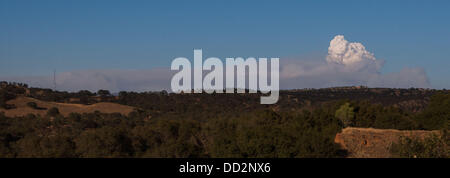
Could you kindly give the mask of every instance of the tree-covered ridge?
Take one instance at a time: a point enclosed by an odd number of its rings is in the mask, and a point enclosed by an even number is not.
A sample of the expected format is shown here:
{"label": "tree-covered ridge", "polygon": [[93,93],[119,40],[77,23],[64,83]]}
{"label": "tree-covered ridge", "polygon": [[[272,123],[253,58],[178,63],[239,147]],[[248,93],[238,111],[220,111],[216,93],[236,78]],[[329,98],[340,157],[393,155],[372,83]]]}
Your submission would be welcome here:
{"label": "tree-covered ridge", "polygon": [[[23,95],[53,101],[94,103],[104,101],[111,101],[140,108],[128,115],[99,113],[99,112],[85,114],[73,113],[66,117],[60,114],[56,108],[49,108],[46,115],[28,115],[24,117],[9,118],[0,113],[0,157],[345,157],[347,152],[334,143],[334,137],[343,127],[368,127],[385,129],[416,130],[449,130],[450,96],[448,91],[409,89],[336,88],[298,91],[282,91],[280,101],[275,105],[259,105],[259,94],[172,94],[165,92],[148,92],[144,93],[122,92],[115,96],[105,91],[94,93],[84,91],[76,93],[61,92],[39,89],[32,89],[19,85],[5,85],[0,91],[9,96],[1,98],[4,102],[16,96]],[[409,145],[412,141],[396,147],[400,156],[411,155],[413,151],[422,149],[412,149]],[[398,103],[416,102],[418,110],[411,110]],[[446,147],[448,140],[447,136],[441,138],[439,150]],[[448,154],[437,153],[443,157],[448,157]]]}

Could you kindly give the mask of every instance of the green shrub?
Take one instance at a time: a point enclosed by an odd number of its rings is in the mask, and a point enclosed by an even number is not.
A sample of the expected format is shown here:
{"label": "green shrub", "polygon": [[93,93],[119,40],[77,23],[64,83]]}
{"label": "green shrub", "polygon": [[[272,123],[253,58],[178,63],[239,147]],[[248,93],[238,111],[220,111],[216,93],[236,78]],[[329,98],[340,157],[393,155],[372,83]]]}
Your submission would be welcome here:
{"label": "green shrub", "polygon": [[417,138],[401,137],[398,143],[393,143],[390,150],[393,157],[410,158],[450,158],[450,150],[448,147],[449,141],[448,134],[444,133],[440,135],[432,135],[422,139]]}
{"label": "green shrub", "polygon": [[36,109],[38,108],[37,104],[34,102],[29,102],[28,101],[27,106],[31,108]]}
{"label": "green shrub", "polygon": [[59,108],[53,107],[51,108],[47,111],[47,115],[51,117],[54,117],[60,114],[60,113],[58,109]]}
{"label": "green shrub", "polygon": [[350,103],[344,103],[335,113],[335,117],[339,119],[344,127],[354,126],[353,125],[353,120],[355,117],[355,115],[354,108],[350,106]]}

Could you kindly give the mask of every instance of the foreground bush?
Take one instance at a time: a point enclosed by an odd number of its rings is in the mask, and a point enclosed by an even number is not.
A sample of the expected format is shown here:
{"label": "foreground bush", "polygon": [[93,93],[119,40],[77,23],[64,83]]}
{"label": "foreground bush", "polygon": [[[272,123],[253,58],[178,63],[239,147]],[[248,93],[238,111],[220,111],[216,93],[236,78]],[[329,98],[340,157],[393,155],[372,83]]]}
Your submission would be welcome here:
{"label": "foreground bush", "polygon": [[449,136],[447,132],[443,131],[440,135],[433,135],[422,139],[418,138],[412,138],[404,137],[400,138],[399,142],[392,145],[391,150],[393,157],[410,158],[450,158],[450,150],[448,146],[449,142]]}

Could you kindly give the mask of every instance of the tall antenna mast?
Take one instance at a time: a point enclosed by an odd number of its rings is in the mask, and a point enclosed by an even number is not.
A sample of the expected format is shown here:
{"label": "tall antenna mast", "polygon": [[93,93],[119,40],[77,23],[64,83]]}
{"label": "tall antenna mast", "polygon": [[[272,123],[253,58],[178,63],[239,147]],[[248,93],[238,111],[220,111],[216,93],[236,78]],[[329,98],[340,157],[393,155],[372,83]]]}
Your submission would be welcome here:
{"label": "tall antenna mast", "polygon": [[53,79],[54,91],[56,91],[56,72],[55,68],[53,72],[54,76],[53,74]]}

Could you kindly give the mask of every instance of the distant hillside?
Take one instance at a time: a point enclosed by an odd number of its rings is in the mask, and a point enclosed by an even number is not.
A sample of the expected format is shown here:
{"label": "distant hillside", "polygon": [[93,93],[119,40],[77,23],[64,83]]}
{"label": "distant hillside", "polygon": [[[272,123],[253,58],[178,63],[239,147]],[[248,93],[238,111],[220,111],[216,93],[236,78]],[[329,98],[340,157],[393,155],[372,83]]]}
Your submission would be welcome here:
{"label": "distant hillside", "polygon": [[[226,108],[231,106],[235,110],[263,108],[268,107],[265,105],[260,105],[259,101],[261,94],[180,94],[173,94],[166,91],[152,92],[119,92],[118,95],[112,95],[108,90],[101,90],[94,92],[84,90],[77,92],[56,91],[49,89],[35,88],[29,87],[25,84],[0,82],[1,90],[13,95],[31,97],[43,101],[48,101],[62,103],[87,104],[92,104],[100,102],[111,102],[147,109],[156,110],[162,112],[167,112],[177,110],[182,105],[180,109],[184,111],[185,105],[194,105],[205,108],[204,104],[208,103],[209,106],[214,106],[218,109]],[[342,100],[353,101],[366,101],[372,104],[380,104],[384,106],[393,106],[409,112],[421,112],[427,105],[431,96],[440,91],[449,92],[441,90],[412,88],[408,89],[382,88],[369,88],[362,86],[351,86],[349,87],[340,87],[317,89],[306,89],[284,90],[280,91],[280,99],[275,105],[269,106],[284,110],[288,110],[300,107],[303,108],[320,107],[323,103]],[[12,98],[5,96],[6,101]]]}
{"label": "distant hillside", "polygon": [[[12,109],[6,109],[0,108],[0,112],[4,112],[6,116],[11,117],[15,117],[26,116],[27,114],[44,115],[47,113],[48,109],[53,108],[53,107],[57,108],[62,115],[67,116],[71,113],[92,113],[96,111],[103,113],[120,113],[124,115],[127,115],[135,109],[133,107],[117,104],[116,103],[102,102],[90,105],[74,104],[64,103],[50,102],[42,101],[32,98],[20,96],[12,100],[7,101],[7,104],[13,105],[16,107]],[[30,107],[28,103],[35,103],[38,108],[34,108]]]}

